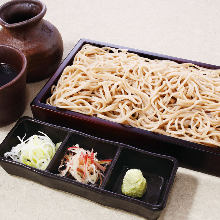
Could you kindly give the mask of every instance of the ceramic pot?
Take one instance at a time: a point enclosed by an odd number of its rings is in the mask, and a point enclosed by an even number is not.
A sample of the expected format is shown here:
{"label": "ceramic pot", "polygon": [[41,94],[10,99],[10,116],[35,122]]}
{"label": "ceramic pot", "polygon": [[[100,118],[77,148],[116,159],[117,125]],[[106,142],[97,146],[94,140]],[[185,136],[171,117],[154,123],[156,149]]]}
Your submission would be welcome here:
{"label": "ceramic pot", "polygon": [[[8,46],[4,45],[0,45],[0,75],[1,73],[0,80],[0,85],[1,83],[0,90],[0,126],[3,126],[12,122],[16,120],[21,116],[24,111],[26,103],[26,70],[27,62],[25,56],[22,52],[15,48]],[[3,74],[9,78],[11,73],[15,74],[11,80],[4,84],[2,82],[3,78]],[[2,65],[7,64],[7,71],[3,71]],[[8,71],[8,66],[12,68],[14,72]]]}
{"label": "ceramic pot", "polygon": [[49,22],[43,19],[46,12],[46,6],[41,2],[37,0],[15,0],[3,4],[0,8],[0,24],[2,27],[2,29],[0,25],[0,44],[10,45],[22,51],[25,55],[27,59],[27,82],[39,81],[48,77],[53,74],[59,65],[62,58],[63,52],[63,43],[62,38],[60,34],[56,28]]}

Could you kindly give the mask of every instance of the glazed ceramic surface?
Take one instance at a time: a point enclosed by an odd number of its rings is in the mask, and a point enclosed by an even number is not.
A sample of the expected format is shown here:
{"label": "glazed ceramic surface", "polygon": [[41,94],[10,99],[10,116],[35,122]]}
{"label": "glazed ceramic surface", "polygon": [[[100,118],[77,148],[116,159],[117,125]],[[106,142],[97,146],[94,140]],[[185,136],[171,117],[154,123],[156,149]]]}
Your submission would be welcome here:
{"label": "glazed ceramic surface", "polygon": [[[15,70],[16,74],[16,75],[12,80],[5,84],[1,86],[0,87],[0,126],[2,126],[10,123],[18,119],[24,111],[25,107],[26,91],[26,63],[27,65],[26,59],[23,53],[16,49],[8,46],[2,45],[0,45],[0,64],[6,64],[10,66]],[[1,72],[0,70],[0,74],[3,74],[2,70]]]}
{"label": "glazed ceramic surface", "polygon": [[39,1],[33,0],[14,0],[16,1],[11,1],[4,4],[0,7],[0,23],[3,27],[0,31],[0,44],[10,45],[15,47],[21,50],[25,55],[27,59],[27,81],[30,82],[39,81],[48,77],[56,70],[62,58],[63,52],[63,45],[62,38],[60,34],[56,28],[49,22],[43,19],[46,12],[46,6]]}

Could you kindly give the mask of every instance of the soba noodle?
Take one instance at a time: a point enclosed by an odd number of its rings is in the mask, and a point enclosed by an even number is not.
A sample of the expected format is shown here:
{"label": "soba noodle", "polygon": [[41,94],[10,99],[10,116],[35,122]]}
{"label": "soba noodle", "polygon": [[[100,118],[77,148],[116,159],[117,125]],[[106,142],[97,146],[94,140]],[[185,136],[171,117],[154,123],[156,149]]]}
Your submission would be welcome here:
{"label": "soba noodle", "polygon": [[122,49],[108,48],[109,47],[100,48],[87,44],[76,54],[73,65],[65,68],[56,86],[52,87],[51,96],[47,100],[47,104],[97,117],[108,120],[159,133],[210,146],[220,146],[220,70],[213,70],[202,68],[190,63],[179,64],[175,62],[167,60],[153,60],[139,56]]}

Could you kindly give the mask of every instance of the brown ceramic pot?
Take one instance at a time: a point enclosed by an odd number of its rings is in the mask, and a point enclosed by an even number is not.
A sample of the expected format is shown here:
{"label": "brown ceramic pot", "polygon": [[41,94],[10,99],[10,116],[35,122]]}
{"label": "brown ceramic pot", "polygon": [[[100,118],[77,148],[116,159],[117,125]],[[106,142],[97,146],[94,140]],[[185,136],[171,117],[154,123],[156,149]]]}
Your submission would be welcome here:
{"label": "brown ceramic pot", "polygon": [[0,67],[0,85],[1,83],[0,90],[0,126],[3,126],[17,120],[24,111],[26,102],[26,70],[27,62],[25,56],[22,52],[15,48],[4,45],[0,45],[0,65],[6,64],[12,68],[15,74],[13,78],[8,82],[4,84],[2,82],[2,74],[9,76],[9,71],[4,71]]}
{"label": "brown ceramic pot", "polygon": [[37,0],[15,0],[3,4],[0,8],[0,25],[2,25],[2,29],[0,26],[0,44],[9,45],[16,47],[24,53],[27,59],[27,82],[31,82],[38,81],[44,79],[53,74],[59,65],[62,58],[63,52],[63,42],[60,34],[56,28],[50,23],[46,20],[42,19],[46,12],[46,6],[41,2]]}

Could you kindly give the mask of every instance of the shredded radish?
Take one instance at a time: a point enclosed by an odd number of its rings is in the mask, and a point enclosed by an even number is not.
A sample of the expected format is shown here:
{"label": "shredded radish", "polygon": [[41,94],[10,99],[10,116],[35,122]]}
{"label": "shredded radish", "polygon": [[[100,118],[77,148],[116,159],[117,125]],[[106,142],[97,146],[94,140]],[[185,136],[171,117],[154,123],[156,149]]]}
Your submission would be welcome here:
{"label": "shredded radish", "polygon": [[22,138],[18,137],[18,138],[21,143],[14,147],[12,147],[11,151],[4,154],[5,157],[9,157],[13,160],[42,170],[45,170],[55,153],[57,149],[60,145],[62,143],[58,143],[55,145],[52,141],[47,135],[42,132],[37,131],[43,135],[34,135],[25,140],[25,136]]}
{"label": "shredded radish", "polygon": [[96,158],[97,154],[93,152],[93,148],[91,151],[80,148],[78,144],[75,145],[75,146],[68,148],[68,150],[61,162],[61,164],[58,169],[60,173],[60,176],[64,176],[69,174],[73,177],[78,181],[82,183],[87,184],[89,183],[94,184],[100,181],[100,185],[102,184],[102,180],[104,176],[103,174],[106,168],[106,166],[110,164],[112,160],[111,159],[107,160],[100,161]]}

